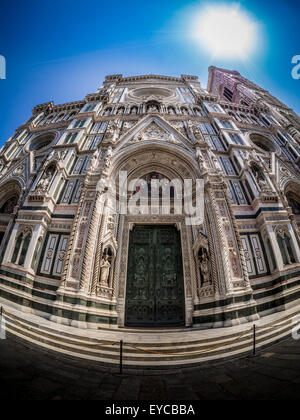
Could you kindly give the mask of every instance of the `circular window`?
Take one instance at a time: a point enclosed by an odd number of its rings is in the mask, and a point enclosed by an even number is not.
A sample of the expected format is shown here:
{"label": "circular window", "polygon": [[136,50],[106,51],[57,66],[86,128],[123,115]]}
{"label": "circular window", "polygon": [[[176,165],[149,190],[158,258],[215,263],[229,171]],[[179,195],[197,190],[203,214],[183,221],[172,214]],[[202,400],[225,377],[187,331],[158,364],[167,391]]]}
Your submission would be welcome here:
{"label": "circular window", "polygon": [[270,140],[265,137],[258,135],[254,134],[256,135],[250,135],[250,138],[253,144],[263,151],[266,152],[276,152],[276,148],[274,144]]}
{"label": "circular window", "polygon": [[31,151],[37,151],[47,147],[48,146],[53,142],[55,138],[55,134],[47,134],[36,137],[32,140],[29,149]]}

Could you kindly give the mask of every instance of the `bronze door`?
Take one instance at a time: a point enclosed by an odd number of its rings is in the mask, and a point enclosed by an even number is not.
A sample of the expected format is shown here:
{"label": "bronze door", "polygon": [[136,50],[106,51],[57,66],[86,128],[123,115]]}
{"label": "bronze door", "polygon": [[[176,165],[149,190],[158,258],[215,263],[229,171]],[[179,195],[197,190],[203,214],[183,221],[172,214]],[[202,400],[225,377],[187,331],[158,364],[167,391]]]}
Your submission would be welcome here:
{"label": "bronze door", "polygon": [[136,226],[130,236],[127,278],[126,306],[125,325],[130,326],[181,326],[185,324],[184,307],[184,290],[180,234],[174,226]]}

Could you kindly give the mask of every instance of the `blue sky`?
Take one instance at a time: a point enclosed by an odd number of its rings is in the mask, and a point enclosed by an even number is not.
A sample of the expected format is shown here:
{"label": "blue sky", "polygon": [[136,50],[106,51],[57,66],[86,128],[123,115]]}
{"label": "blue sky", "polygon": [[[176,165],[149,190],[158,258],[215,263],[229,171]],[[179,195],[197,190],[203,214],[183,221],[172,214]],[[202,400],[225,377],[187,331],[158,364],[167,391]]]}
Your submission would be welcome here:
{"label": "blue sky", "polygon": [[0,80],[0,145],[31,115],[31,110],[35,105],[52,100],[57,104],[81,99],[88,93],[95,92],[107,74],[117,74],[129,75],[154,73],[178,76],[182,74],[198,75],[203,85],[207,83],[207,68],[212,65],[238,70],[244,75],[263,87],[300,113],[300,81],[291,78],[292,57],[300,54],[300,2],[296,0],[274,1],[251,0],[239,1],[241,10],[247,12],[256,23],[259,30],[259,44],[256,52],[246,62],[240,59],[218,59],[196,44],[190,37],[190,29],[193,16],[207,4],[233,4],[229,1],[133,0],[129,1],[71,0],[13,0],[1,0],[0,55],[5,56],[7,65],[7,80]]}

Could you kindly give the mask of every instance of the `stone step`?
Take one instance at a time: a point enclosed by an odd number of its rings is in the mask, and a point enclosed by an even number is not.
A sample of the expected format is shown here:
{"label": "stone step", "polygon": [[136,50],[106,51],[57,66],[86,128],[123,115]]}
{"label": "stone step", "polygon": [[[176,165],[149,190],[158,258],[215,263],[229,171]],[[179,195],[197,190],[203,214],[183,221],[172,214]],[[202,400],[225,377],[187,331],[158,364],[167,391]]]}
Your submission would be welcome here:
{"label": "stone step", "polygon": [[[134,337],[131,333],[131,340],[126,342],[126,333],[121,331],[117,335],[115,331],[111,334],[111,340],[89,337],[84,330],[74,332],[75,328],[71,327],[60,330],[56,328],[56,324],[45,320],[41,323],[34,322],[32,316],[29,322],[16,312],[12,313],[8,309],[4,309],[7,331],[23,339],[52,350],[75,356],[99,361],[108,364],[119,364],[120,340],[124,338],[123,353],[123,363],[128,366],[161,367],[198,364],[202,362],[240,356],[252,352],[253,340],[253,330],[251,325],[244,324],[234,333],[234,327],[228,328],[224,335],[224,329],[191,331],[190,335],[191,339],[195,334],[206,334],[206,338],[188,340],[188,336],[184,337],[184,341],[180,341],[177,334],[172,336],[173,342],[161,340],[166,338],[166,333],[160,335],[158,331],[153,335],[152,342],[142,341],[140,336],[136,333],[136,340],[132,341]],[[276,317],[274,321],[258,325],[256,333],[256,345],[258,349],[278,341],[290,334],[294,322],[295,312],[287,315],[283,313],[281,318]]]}

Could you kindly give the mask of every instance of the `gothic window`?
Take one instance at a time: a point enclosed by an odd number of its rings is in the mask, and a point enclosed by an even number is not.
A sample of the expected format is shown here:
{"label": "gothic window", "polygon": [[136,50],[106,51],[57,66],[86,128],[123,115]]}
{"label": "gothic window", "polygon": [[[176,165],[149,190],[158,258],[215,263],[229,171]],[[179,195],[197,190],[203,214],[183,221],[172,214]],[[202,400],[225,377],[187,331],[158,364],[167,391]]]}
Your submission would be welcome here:
{"label": "gothic window", "polygon": [[224,88],[223,94],[226,99],[231,102],[232,102],[233,97],[233,93],[229,88],[225,87]]}
{"label": "gothic window", "polygon": [[250,186],[250,185],[247,179],[244,180],[245,184],[249,197],[250,195],[251,201],[253,201],[255,197],[251,187]]}
{"label": "gothic window", "polygon": [[230,133],[229,134],[229,135],[233,143],[241,145],[244,145],[244,143],[240,136],[238,134]]}
{"label": "gothic window", "polygon": [[96,106],[96,104],[86,104],[81,111],[82,112],[90,112],[95,110]]}
{"label": "gothic window", "polygon": [[77,158],[75,162],[71,173],[75,175],[81,174],[86,172],[90,161],[90,157],[80,157],[82,158]]}
{"label": "gothic window", "polygon": [[272,267],[272,271],[274,271],[277,267],[277,265],[273,249],[273,247],[272,247],[270,239],[268,237],[267,241],[267,245],[269,253],[271,259]]}
{"label": "gothic window", "polygon": [[288,150],[289,155],[290,154],[292,158],[291,160],[296,161],[298,158],[298,154],[294,151],[292,147],[288,147],[287,152]]}
{"label": "gothic window", "polygon": [[19,256],[21,246],[23,242],[23,234],[21,233],[18,237],[16,242],[12,258],[11,262],[14,263],[16,263]]}
{"label": "gothic window", "polygon": [[279,232],[277,235],[277,240],[281,253],[284,266],[285,265],[287,265],[292,264],[296,262],[295,259],[290,239],[289,235],[286,234],[288,233],[283,232]]}
{"label": "gothic window", "polygon": [[208,103],[210,104],[207,104],[208,109],[209,107],[210,112],[213,112],[218,113],[222,112],[218,104]]}
{"label": "gothic window", "polygon": [[23,247],[22,245],[19,261],[19,265],[23,265],[24,264],[27,252],[31,239],[31,234],[27,234],[23,242]]}
{"label": "gothic window", "polygon": [[105,133],[105,132],[107,128],[108,122],[103,122],[99,123],[96,123],[92,126],[91,133],[98,133],[100,134]]}
{"label": "gothic window", "polygon": [[219,159],[220,161],[225,174],[230,175],[236,175],[236,171],[230,158],[221,158]]}
{"label": "gothic window", "polygon": [[259,124],[257,118],[256,117],[251,115],[250,117],[253,123],[254,122],[255,124]]}
{"label": "gothic window", "polygon": [[204,137],[205,139],[209,144],[212,150],[225,151],[226,149],[226,148],[222,139],[218,136],[209,136],[205,135]]}
{"label": "gothic window", "polygon": [[230,121],[224,120],[220,120],[220,124],[221,124],[223,128],[229,129],[233,129],[233,127]]}
{"label": "gothic window", "polygon": [[216,134],[216,132],[213,126],[209,123],[201,123],[199,124],[201,132],[204,134]]}
{"label": "gothic window", "polygon": [[87,136],[87,138],[84,144],[83,149],[86,150],[92,150],[96,149],[99,144],[100,144],[103,138],[103,135],[99,135],[95,136]]}
{"label": "gothic window", "polygon": [[73,144],[75,142],[77,135],[77,133],[71,134],[73,133],[69,133],[65,138],[64,140],[64,144]]}
{"label": "gothic window", "polygon": [[84,156],[83,158],[77,158],[75,162],[73,167],[72,174],[77,174],[77,175],[81,173],[82,171],[85,160]]}
{"label": "gothic window", "polygon": [[19,234],[19,235],[16,242],[11,262],[15,264],[22,265],[24,264],[29,246],[31,239],[31,232],[26,232],[28,233],[23,233]]}
{"label": "gothic window", "polygon": [[79,128],[83,127],[86,121],[87,120],[77,120],[74,125],[74,128]]}
{"label": "gothic window", "polygon": [[261,119],[268,128],[271,124],[271,120],[270,122],[269,119],[266,117],[262,115],[261,114]]}

